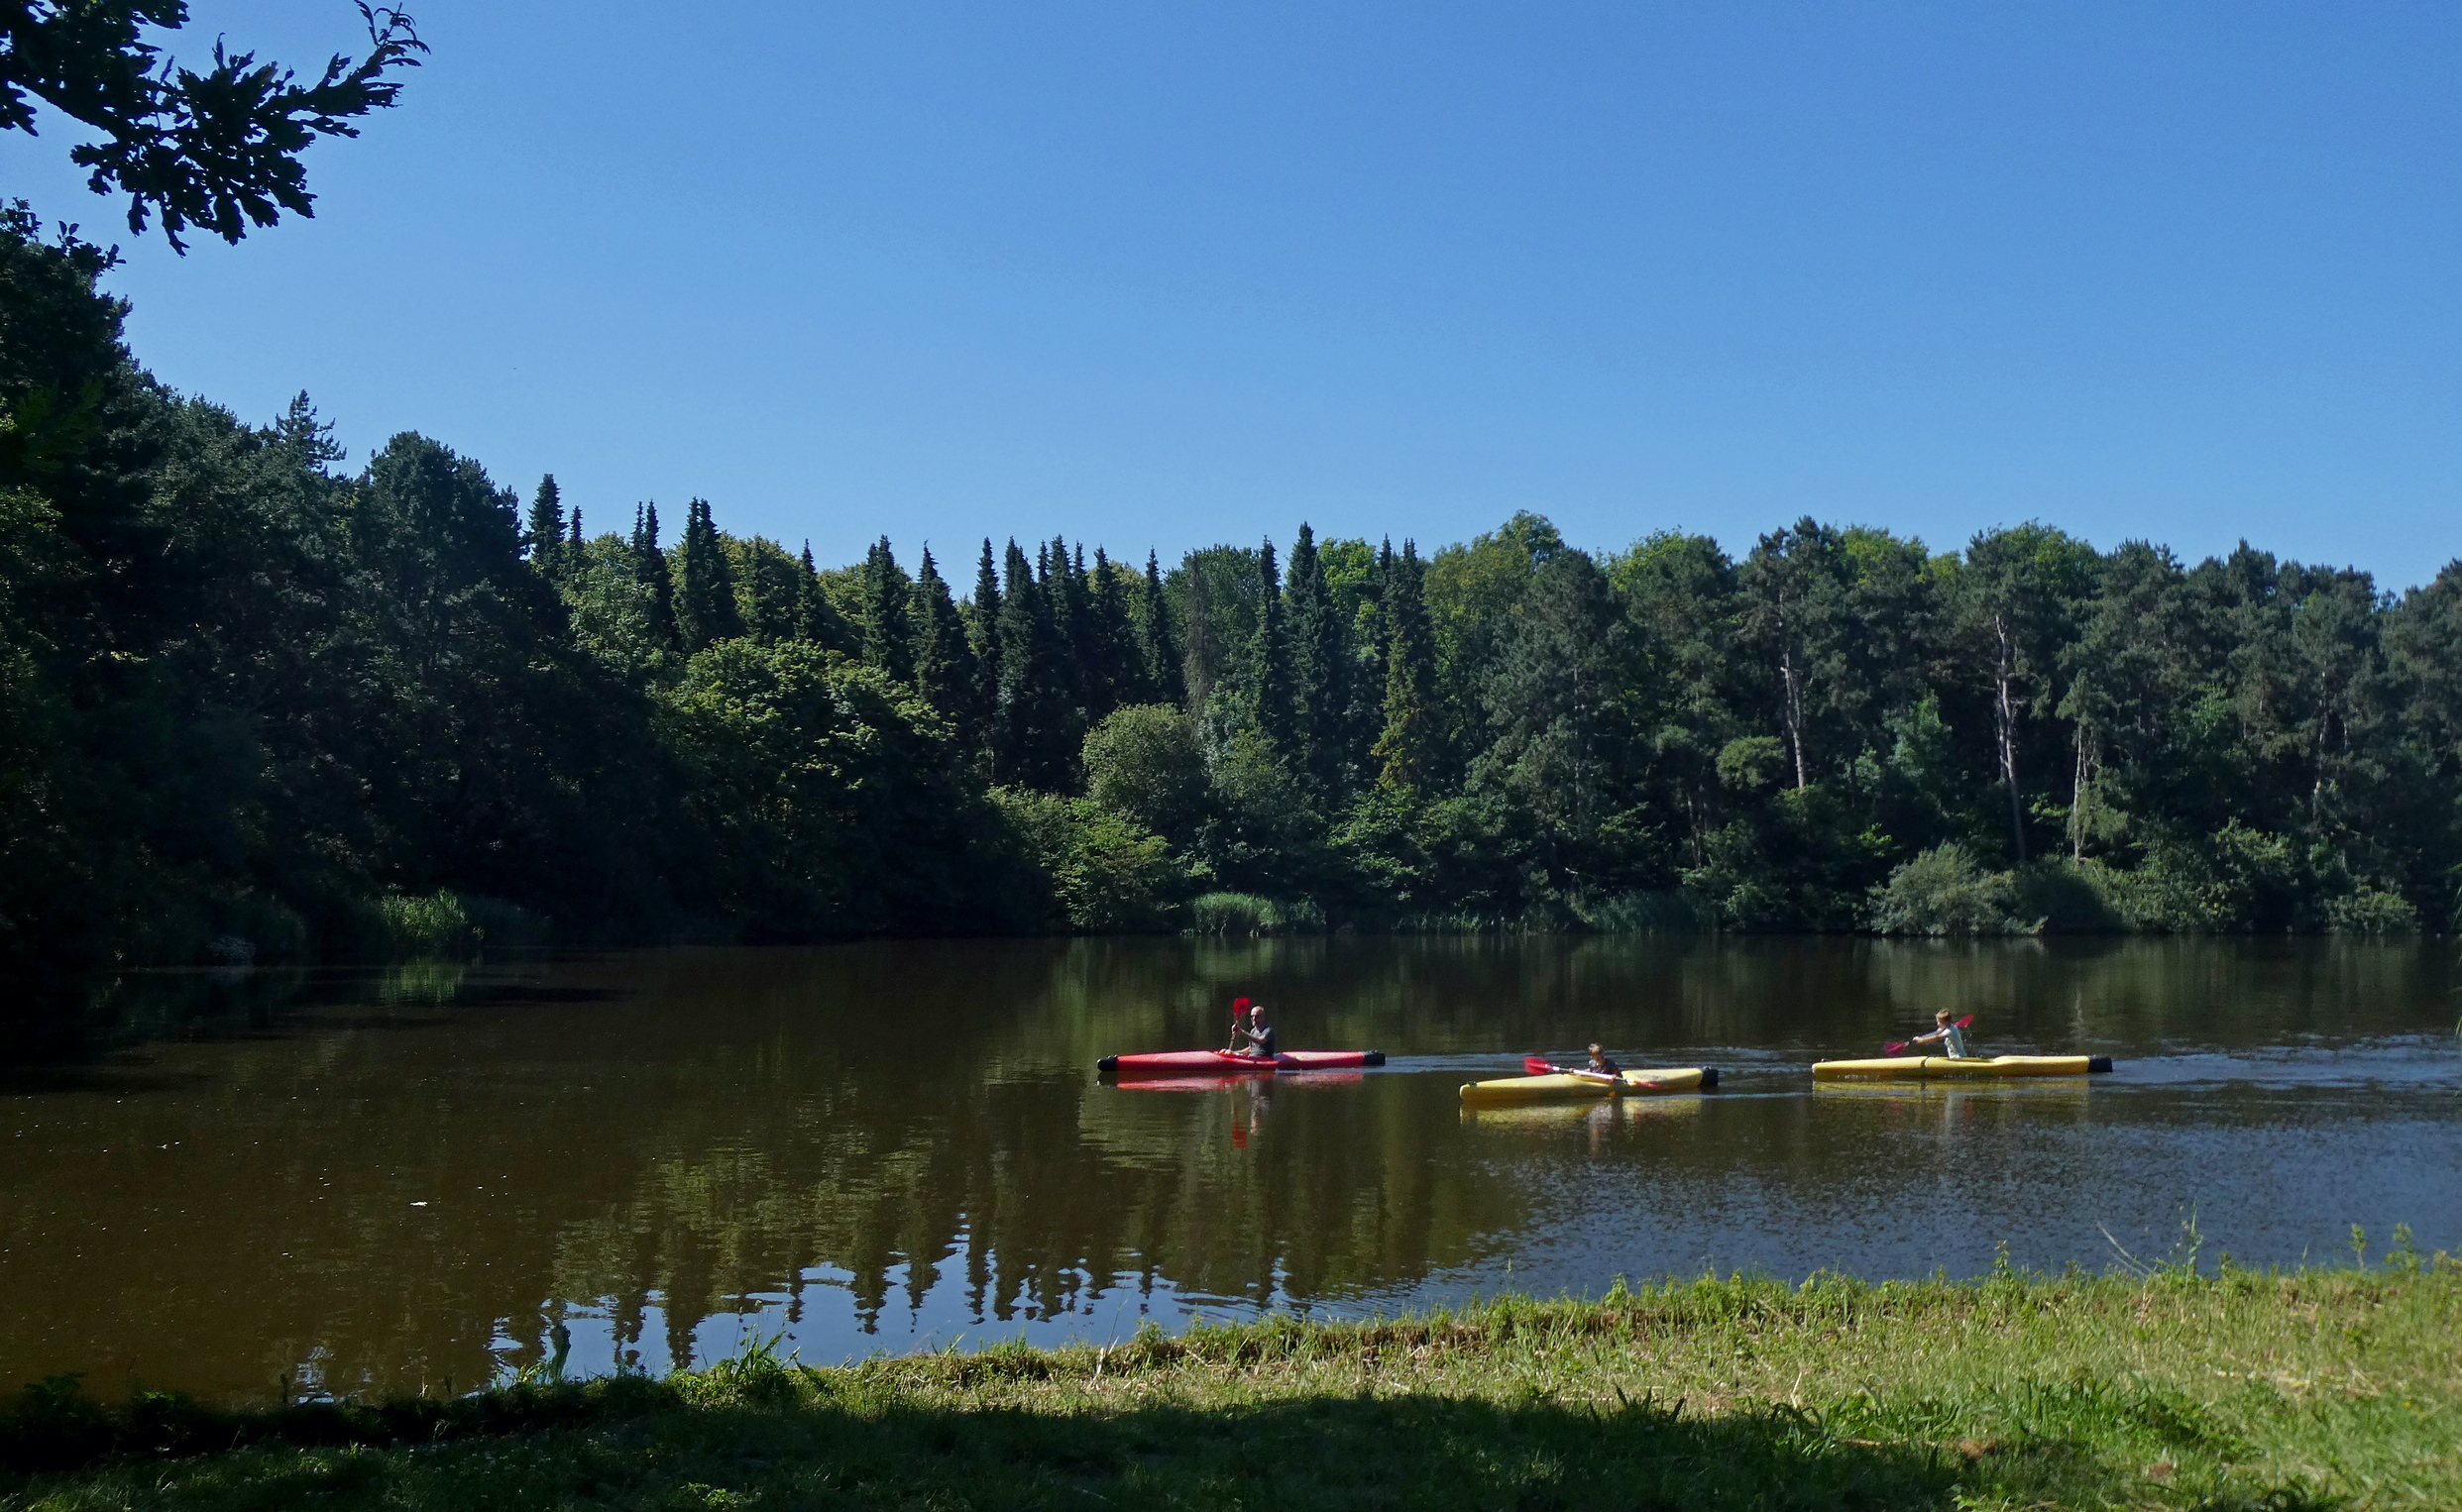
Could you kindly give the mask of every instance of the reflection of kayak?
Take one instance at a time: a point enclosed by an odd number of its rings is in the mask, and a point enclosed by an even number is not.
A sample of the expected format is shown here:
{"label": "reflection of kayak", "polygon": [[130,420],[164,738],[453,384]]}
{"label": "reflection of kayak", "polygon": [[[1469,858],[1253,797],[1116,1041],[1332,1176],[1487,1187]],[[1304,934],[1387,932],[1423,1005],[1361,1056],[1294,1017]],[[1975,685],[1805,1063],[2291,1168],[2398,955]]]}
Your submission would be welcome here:
{"label": "reflection of kayak", "polygon": [[1199,1050],[1107,1056],[1097,1062],[1098,1073],[1126,1079],[1264,1073],[1383,1065],[1385,1060],[1383,1051],[1293,1051],[1267,1058],[1213,1050]]}
{"label": "reflection of kayak", "polygon": [[[1257,1084],[1253,1073],[1156,1076],[1123,1078],[1120,1090],[1143,1092],[1207,1092]],[[1322,1086],[1355,1084],[1365,1080],[1360,1070],[1286,1070],[1276,1077],[1277,1086]]]}
{"label": "reflection of kayak", "polygon": [[1718,1071],[1711,1067],[1623,1070],[1621,1090],[1604,1078],[1562,1073],[1506,1078],[1461,1085],[1460,1096],[1465,1103],[1506,1103],[1609,1097],[1616,1094],[1638,1095],[1706,1090],[1718,1086]]}
{"label": "reflection of kayak", "polygon": [[2007,1055],[1992,1057],[1892,1057],[1816,1062],[1812,1069],[1816,1078],[1859,1078],[1906,1079],[2069,1076],[2110,1072],[2114,1068],[2108,1056],[2037,1056]]}

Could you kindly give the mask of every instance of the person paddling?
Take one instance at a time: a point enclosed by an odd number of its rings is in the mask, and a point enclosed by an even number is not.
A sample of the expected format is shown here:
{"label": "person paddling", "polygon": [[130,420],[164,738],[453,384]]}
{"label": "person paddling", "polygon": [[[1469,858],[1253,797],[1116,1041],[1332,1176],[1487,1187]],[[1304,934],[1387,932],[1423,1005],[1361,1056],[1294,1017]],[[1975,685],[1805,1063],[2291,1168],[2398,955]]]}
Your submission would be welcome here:
{"label": "person paddling", "polygon": [[1594,1042],[1587,1046],[1589,1061],[1585,1069],[1586,1074],[1615,1081],[1620,1092],[1623,1087],[1621,1066],[1604,1052],[1601,1044]]}
{"label": "person paddling", "polygon": [[1277,1055],[1277,1042],[1275,1029],[1268,1021],[1267,1010],[1262,1003],[1251,1008],[1248,1026],[1242,1033],[1249,1043],[1245,1053],[1253,1057],[1271,1059]]}
{"label": "person paddling", "polygon": [[1953,1021],[1951,1011],[1943,1009],[1936,1013],[1936,1028],[1931,1032],[1915,1036],[1909,1043],[1941,1042],[1946,1055],[1953,1058],[1967,1058],[1969,1054],[1962,1028]]}

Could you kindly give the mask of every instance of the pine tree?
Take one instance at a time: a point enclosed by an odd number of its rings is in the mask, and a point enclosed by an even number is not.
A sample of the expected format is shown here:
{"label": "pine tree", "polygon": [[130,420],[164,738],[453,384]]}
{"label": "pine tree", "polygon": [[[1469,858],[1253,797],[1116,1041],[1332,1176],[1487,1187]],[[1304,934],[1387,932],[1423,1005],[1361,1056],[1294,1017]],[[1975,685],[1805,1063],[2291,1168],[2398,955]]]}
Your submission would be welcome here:
{"label": "pine tree", "polygon": [[910,580],[896,562],[885,534],[868,551],[860,574],[862,659],[901,682],[911,682],[915,676],[913,631],[909,603],[912,592]]}
{"label": "pine tree", "polygon": [[[1075,751],[1068,746],[1069,709],[1062,681],[1058,638],[1043,584],[1039,584],[1023,551],[1013,541],[1009,544],[999,621],[1002,661],[994,754],[995,780],[1051,791],[1063,791],[1072,786]],[[1043,552],[1049,579],[1048,548]]]}
{"label": "pine tree", "polygon": [[1000,707],[1000,689],[1004,663],[1001,633],[1001,594],[991,544],[987,536],[982,544],[977,581],[967,611],[974,667],[973,709],[982,743],[987,754],[994,743],[994,716]]}
{"label": "pine tree", "polygon": [[1184,674],[1156,553],[1151,549],[1136,618],[1137,645],[1147,686],[1154,701],[1178,705],[1186,702]]}
{"label": "pine tree", "polygon": [[557,484],[552,475],[544,475],[530,506],[524,543],[531,566],[551,579],[560,575],[566,537],[566,526]]}
{"label": "pine tree", "polygon": [[949,586],[939,574],[929,548],[924,549],[916,589],[910,600],[913,681],[918,693],[961,730],[970,729],[976,668]]}
{"label": "pine tree", "polygon": [[830,598],[819,576],[808,538],[800,554],[796,600],[796,618],[799,638],[825,649],[851,654],[859,647],[859,639]]}
{"label": "pine tree", "polygon": [[650,614],[652,639],[661,649],[671,649],[679,645],[673,581],[667,557],[658,544],[659,526],[654,501],[636,506],[636,519],[631,538],[631,558],[637,580],[651,591]]}
{"label": "pine tree", "polygon": [[1310,526],[1302,522],[1291,556],[1287,594],[1289,606],[1295,734],[1298,760],[1323,795],[1336,798],[1347,784],[1347,735],[1350,716],[1350,639],[1328,587]]}
{"label": "pine tree", "polygon": [[1104,550],[1098,546],[1088,581],[1089,663],[1087,671],[1089,720],[1097,722],[1122,705],[1152,702],[1153,694],[1146,681],[1142,660],[1138,655],[1126,588],[1119,570],[1110,562]]}
{"label": "pine tree", "polygon": [[1275,549],[1270,538],[1264,542],[1259,558],[1261,581],[1258,620],[1249,644],[1244,693],[1246,722],[1267,740],[1277,754],[1287,759],[1294,754],[1294,715],[1289,637]]}
{"label": "pine tree", "polygon": [[675,587],[675,613],[681,646],[689,655],[719,641],[742,636],[744,629],[736,601],[732,572],[707,501],[697,497],[689,501],[687,522],[671,563]]}
{"label": "pine tree", "polygon": [[1434,705],[1434,644],[1423,601],[1423,571],[1412,542],[1406,541],[1400,558],[1394,565],[1386,583],[1387,618],[1392,628],[1388,648],[1383,729],[1372,751],[1382,765],[1379,787],[1405,796],[1419,795],[1436,775],[1437,738]]}
{"label": "pine tree", "polygon": [[1086,612],[1082,574],[1072,570],[1068,546],[1063,538],[1056,536],[1047,548],[1038,549],[1042,568],[1040,578],[1046,608],[1059,654],[1056,670],[1055,691],[1073,723],[1081,720],[1087,703],[1086,673],[1082,658]]}

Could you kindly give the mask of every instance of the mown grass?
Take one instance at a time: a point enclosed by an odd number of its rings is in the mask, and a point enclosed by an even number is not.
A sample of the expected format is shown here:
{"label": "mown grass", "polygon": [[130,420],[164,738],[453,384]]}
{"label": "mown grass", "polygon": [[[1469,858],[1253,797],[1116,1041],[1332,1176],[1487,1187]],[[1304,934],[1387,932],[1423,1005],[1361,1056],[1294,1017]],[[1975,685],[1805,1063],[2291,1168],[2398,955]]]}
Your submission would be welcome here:
{"label": "mown grass", "polygon": [[2305,1509],[2462,1506],[2462,1264],[2400,1253],[2391,1267],[2302,1272],[2028,1277],[1873,1285],[1821,1275],[1798,1286],[1741,1278],[1669,1283],[1577,1303],[1511,1300],[1456,1314],[1338,1326],[1279,1320],[1051,1351],[1015,1347],[810,1369],[760,1350],[698,1374],[567,1384],[532,1381],[456,1402],[233,1416],[195,1410],[185,1430],[161,1402],[108,1412],[59,1397],[22,1404],[6,1426],[8,1450],[111,1455],[98,1465],[19,1477],[0,1496],[5,1508],[2104,1508]]}

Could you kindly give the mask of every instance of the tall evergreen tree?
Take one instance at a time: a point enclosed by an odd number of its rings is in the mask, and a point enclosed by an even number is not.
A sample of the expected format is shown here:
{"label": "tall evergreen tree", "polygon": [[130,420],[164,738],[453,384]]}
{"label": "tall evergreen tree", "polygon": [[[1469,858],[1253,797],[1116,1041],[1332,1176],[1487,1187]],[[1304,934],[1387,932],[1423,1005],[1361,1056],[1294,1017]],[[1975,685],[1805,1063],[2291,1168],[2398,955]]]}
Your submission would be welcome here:
{"label": "tall evergreen tree", "polygon": [[915,674],[913,624],[910,611],[911,584],[904,570],[897,564],[885,534],[868,549],[861,571],[862,659],[901,682],[911,682]]}
{"label": "tall evergreen tree", "polygon": [[1274,545],[1269,537],[1264,543],[1259,557],[1262,585],[1257,622],[1249,646],[1244,682],[1245,719],[1286,761],[1295,755],[1295,718],[1289,635]]}
{"label": "tall evergreen tree", "polygon": [[[999,624],[1002,659],[993,769],[998,781],[1050,791],[1065,791],[1073,785],[1074,750],[1068,746],[1070,711],[1063,677],[1063,659],[1045,589],[1022,550],[1012,540],[1008,549]],[[1045,577],[1050,577],[1049,548],[1044,549]]]}
{"label": "tall evergreen tree", "polygon": [[660,530],[654,501],[637,505],[630,553],[636,577],[649,592],[650,636],[655,646],[671,649],[681,645],[675,610],[674,583],[667,556],[658,543]]}
{"label": "tall evergreen tree", "polygon": [[1004,671],[1004,654],[1001,636],[1001,598],[999,579],[990,542],[987,536],[982,543],[976,584],[967,607],[974,676],[972,702],[982,748],[988,754],[996,743],[994,719],[1001,707],[1001,682]]}
{"label": "tall evergreen tree", "polygon": [[928,547],[923,552],[916,587],[910,600],[913,682],[918,693],[962,731],[972,726],[975,672],[973,656],[949,586],[940,575]]}
{"label": "tall evergreen tree", "polygon": [[1348,626],[1343,622],[1326,580],[1311,528],[1302,522],[1291,556],[1287,594],[1289,608],[1295,738],[1298,760],[1323,795],[1337,799],[1347,784],[1346,737],[1350,708]]}
{"label": "tall evergreen tree", "polygon": [[1422,594],[1423,567],[1416,556],[1414,543],[1406,540],[1401,556],[1394,564],[1387,581],[1387,618],[1391,627],[1387,656],[1384,725],[1372,753],[1381,764],[1379,786],[1405,797],[1422,794],[1438,774],[1438,728],[1435,707],[1435,650]]}
{"label": "tall evergreen tree", "polygon": [[1156,553],[1151,548],[1136,615],[1137,647],[1149,696],[1157,702],[1179,705],[1186,702],[1184,674]]}
{"label": "tall evergreen tree", "polygon": [[743,635],[744,628],[736,600],[732,572],[707,501],[697,497],[689,501],[687,521],[671,563],[675,587],[675,613],[681,646],[688,653],[696,653],[714,643]]}
{"label": "tall evergreen tree", "polygon": [[559,575],[566,537],[565,521],[556,481],[551,474],[543,476],[530,505],[524,539],[526,553],[532,566],[551,579]]}
{"label": "tall evergreen tree", "polygon": [[859,650],[859,638],[832,601],[821,580],[808,539],[802,545],[796,594],[796,619],[800,638],[825,649],[851,655]]}
{"label": "tall evergreen tree", "polygon": [[1119,706],[1150,702],[1152,697],[1137,650],[1128,591],[1121,570],[1110,562],[1105,551],[1098,546],[1087,580],[1088,621],[1086,681],[1089,695],[1088,719],[1095,724]]}

